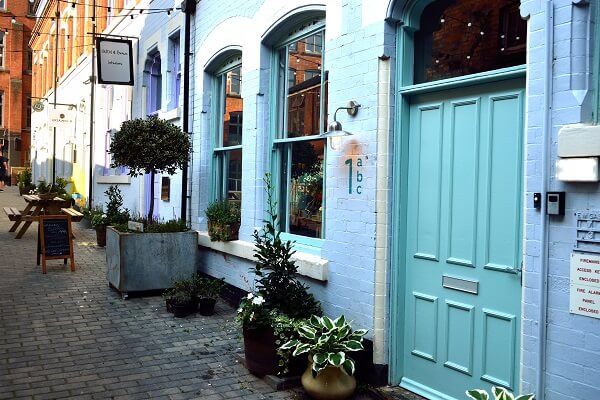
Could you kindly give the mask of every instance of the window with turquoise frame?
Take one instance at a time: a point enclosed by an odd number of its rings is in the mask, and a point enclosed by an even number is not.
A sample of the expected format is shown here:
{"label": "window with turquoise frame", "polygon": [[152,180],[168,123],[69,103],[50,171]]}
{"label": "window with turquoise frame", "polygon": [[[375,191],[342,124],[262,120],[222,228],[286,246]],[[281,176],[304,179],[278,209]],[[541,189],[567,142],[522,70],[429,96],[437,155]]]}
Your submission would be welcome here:
{"label": "window with turquoise frame", "polygon": [[276,50],[276,63],[277,67],[276,80],[276,130],[274,136],[274,166],[278,184],[278,200],[281,231],[300,236],[319,239],[323,237],[323,218],[324,169],[326,141],[318,136],[327,127],[327,73],[322,71],[324,51],[323,41],[324,29],[322,25],[291,40]]}
{"label": "window with turquoise frame", "polygon": [[215,75],[213,90],[216,107],[213,117],[214,147],[213,145],[214,197],[219,200],[227,200],[237,204],[241,203],[242,191],[242,142],[243,120],[243,100],[241,96],[242,81],[241,74],[241,57],[238,56],[229,60],[224,67]]}

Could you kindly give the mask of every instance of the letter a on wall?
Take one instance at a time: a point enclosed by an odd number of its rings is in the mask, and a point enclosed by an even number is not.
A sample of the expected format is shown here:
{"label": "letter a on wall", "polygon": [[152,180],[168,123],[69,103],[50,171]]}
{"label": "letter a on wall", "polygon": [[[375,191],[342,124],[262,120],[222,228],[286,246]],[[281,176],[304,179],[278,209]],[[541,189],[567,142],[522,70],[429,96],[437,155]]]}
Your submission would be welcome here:
{"label": "letter a on wall", "polygon": [[98,64],[98,82],[102,84],[125,85],[134,86],[133,71],[133,63],[132,44],[131,40],[96,38],[96,45]]}

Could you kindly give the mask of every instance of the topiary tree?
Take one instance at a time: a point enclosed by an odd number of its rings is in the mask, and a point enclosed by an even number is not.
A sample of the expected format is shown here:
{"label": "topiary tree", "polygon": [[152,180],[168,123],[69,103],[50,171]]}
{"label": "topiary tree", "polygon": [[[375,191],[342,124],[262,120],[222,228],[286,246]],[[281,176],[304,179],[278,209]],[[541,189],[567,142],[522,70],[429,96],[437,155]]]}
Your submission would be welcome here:
{"label": "topiary tree", "polygon": [[[154,177],[157,172],[165,172],[171,175],[175,173],[178,169],[182,169],[188,161],[191,148],[191,142],[187,134],[183,132],[178,126],[155,116],[144,119],[140,118],[122,122],[119,132],[115,133],[108,151],[112,156],[111,168],[123,166],[129,168],[129,175],[133,177],[145,174],[151,174],[151,181],[150,198],[154,200]],[[155,202],[151,201],[148,218],[152,220]]]}

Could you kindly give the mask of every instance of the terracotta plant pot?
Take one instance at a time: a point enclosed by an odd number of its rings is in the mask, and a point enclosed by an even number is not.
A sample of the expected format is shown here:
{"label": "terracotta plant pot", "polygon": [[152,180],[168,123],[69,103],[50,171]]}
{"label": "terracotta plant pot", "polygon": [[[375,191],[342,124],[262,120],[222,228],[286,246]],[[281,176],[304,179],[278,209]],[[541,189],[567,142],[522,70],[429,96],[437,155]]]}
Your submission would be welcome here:
{"label": "terracotta plant pot", "polygon": [[102,247],[106,246],[106,228],[107,226],[103,224],[99,225],[96,225],[95,228],[96,232],[97,244],[98,246]]}
{"label": "terracotta plant pot", "polygon": [[227,241],[238,240],[240,224],[239,223],[233,224],[224,224],[208,221],[208,232],[210,237],[212,241]]}
{"label": "terracotta plant pot", "polygon": [[314,379],[312,375],[312,361],[310,355],[308,365],[301,378],[302,385],[306,392],[313,398],[321,400],[341,400],[350,397],[354,392],[356,388],[356,379],[348,374],[339,367],[329,366],[320,372]]}
{"label": "terracotta plant pot", "polygon": [[246,366],[249,371],[253,374],[260,377],[267,375],[276,375],[278,367],[275,339],[273,331],[271,327],[248,328],[244,327],[243,329],[244,347]]}

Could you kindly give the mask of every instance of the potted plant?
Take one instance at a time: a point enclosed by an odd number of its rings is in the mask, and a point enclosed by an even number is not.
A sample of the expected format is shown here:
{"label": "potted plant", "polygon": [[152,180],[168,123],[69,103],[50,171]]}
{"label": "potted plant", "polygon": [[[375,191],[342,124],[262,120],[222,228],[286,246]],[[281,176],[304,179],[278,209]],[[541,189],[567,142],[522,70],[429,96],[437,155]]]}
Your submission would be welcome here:
{"label": "potted plant", "polygon": [[242,299],[237,317],[243,329],[244,346],[246,366],[250,372],[258,376],[276,374],[279,370],[276,340],[273,327],[275,319],[278,315],[283,314],[293,319],[307,318],[314,314],[321,315],[320,303],[308,291],[308,287],[298,280],[297,273],[298,268],[293,259],[292,242],[282,240],[278,226],[277,206],[273,196],[273,188],[269,173],[264,179],[267,196],[267,217],[261,232],[255,231],[253,235],[256,249],[254,255],[257,261],[254,270],[256,291],[248,294],[247,298]]}
{"label": "potted plant", "polygon": [[[122,122],[119,132],[115,132],[108,151],[112,157],[112,167],[128,167],[130,176],[134,177],[146,174],[151,174],[151,182],[154,182],[156,172],[165,172],[172,175],[187,164],[191,148],[191,142],[187,133],[182,132],[179,127],[165,120],[154,116],[144,119],[140,118]],[[154,208],[154,203],[151,201],[147,219],[152,220]],[[154,199],[154,185],[150,185],[150,198]]]}
{"label": "potted plant", "polygon": [[224,278],[218,279],[205,278],[197,276],[193,277],[193,293],[197,296],[199,303],[199,311],[201,315],[208,316],[213,315],[217,298],[218,298],[225,284]]}
{"label": "potted plant", "polygon": [[90,219],[91,226],[96,230],[97,245],[101,247],[106,247],[106,229],[109,221],[107,214],[103,210],[101,206],[97,206],[89,211]]}
{"label": "potted plant", "polygon": [[[107,230],[107,276],[109,283],[120,291],[125,298],[128,291],[143,291],[164,289],[171,286],[173,280],[181,276],[190,276],[195,272],[198,247],[197,232],[188,230],[185,221],[175,219],[161,223],[153,218],[155,205],[151,201],[147,218],[144,222],[144,232],[133,232],[124,227],[117,229],[110,226]],[[123,122],[119,131],[115,132],[108,151],[112,158],[112,167],[127,167],[131,177],[150,174],[152,183],[157,172],[173,175],[187,164],[191,147],[191,142],[187,133],[182,132],[179,127],[163,119],[153,116],[146,119],[135,119]],[[150,198],[154,198],[154,185],[150,185]],[[158,225],[158,229],[152,230],[151,225]]]}
{"label": "potted plant", "polygon": [[227,200],[220,200],[210,203],[205,211],[208,221],[208,233],[211,241],[226,241],[237,240],[240,226],[240,211],[238,205]]}
{"label": "potted plant", "polygon": [[183,318],[189,315],[194,312],[194,304],[190,292],[186,290],[181,290],[175,289],[170,296],[170,303],[171,309],[175,317],[179,318]]}
{"label": "potted plant", "polygon": [[17,175],[17,182],[19,190],[19,195],[28,194],[30,191],[35,190],[35,186],[32,181],[32,172],[30,168],[27,168]]}
{"label": "potted plant", "polygon": [[316,399],[344,399],[352,395],[356,387],[356,380],[353,375],[355,371],[355,363],[346,353],[363,350],[362,340],[367,331],[362,329],[353,331],[350,325],[343,315],[334,320],[326,316],[322,317],[312,316],[304,323],[299,326],[298,330],[299,338],[290,341],[282,345],[281,349],[293,349],[293,356],[308,353],[309,364],[301,379],[302,384],[307,393]]}
{"label": "potted plant", "polygon": [[98,246],[102,247],[106,246],[107,225],[120,224],[126,222],[129,217],[129,211],[126,209],[122,210],[123,201],[120,189],[116,185],[112,185],[104,192],[108,199],[106,206],[106,212],[104,211],[102,206],[97,206],[89,211],[91,225],[96,231],[97,242]]}

